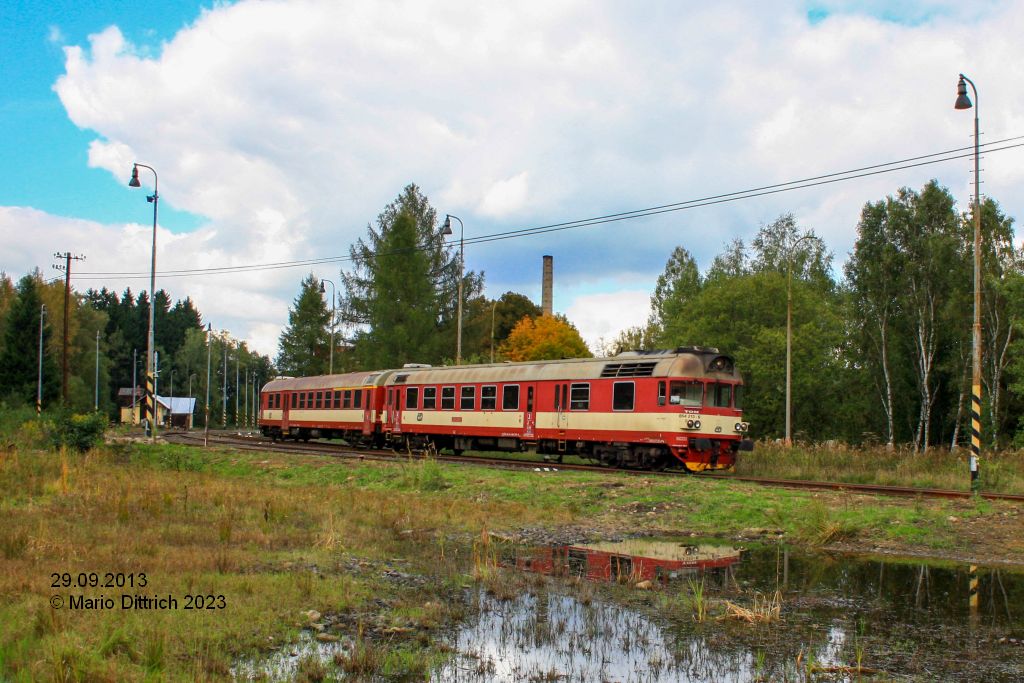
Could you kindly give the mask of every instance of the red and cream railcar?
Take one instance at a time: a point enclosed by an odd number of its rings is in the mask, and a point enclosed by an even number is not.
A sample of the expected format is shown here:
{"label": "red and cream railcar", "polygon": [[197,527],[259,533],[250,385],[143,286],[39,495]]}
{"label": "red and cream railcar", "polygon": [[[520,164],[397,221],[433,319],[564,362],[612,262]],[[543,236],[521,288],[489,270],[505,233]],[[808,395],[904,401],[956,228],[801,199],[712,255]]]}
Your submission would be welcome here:
{"label": "red and cream railcar", "polygon": [[354,443],[379,445],[382,433],[381,421],[384,394],[381,384],[388,372],[362,372],[301,378],[277,378],[264,385],[261,391],[260,428],[263,434],[272,438],[290,438],[305,440],[312,438],[342,438]]}
{"label": "red and cream railcar", "polygon": [[734,464],[737,452],[753,446],[744,436],[747,430],[740,407],[742,381],[731,358],[712,348],[688,347],[671,351],[629,352],[610,358],[444,367],[418,367],[392,371],[381,381],[385,392],[382,425],[387,440],[412,448],[437,447],[455,450],[529,450],[557,457],[572,453],[610,466],[652,468],[681,463],[692,470],[728,468]]}
{"label": "red and cream railcar", "polygon": [[352,443],[414,449],[533,451],[558,458],[570,453],[611,466],[652,468],[681,463],[693,471],[732,467],[738,451],[751,449],[741,411],[742,382],[731,358],[712,348],[688,347],[671,351],[629,352],[610,358],[444,367],[410,366],[401,369],[304,378],[279,378],[263,386],[260,419],[261,430],[266,436],[297,438],[344,438]]}

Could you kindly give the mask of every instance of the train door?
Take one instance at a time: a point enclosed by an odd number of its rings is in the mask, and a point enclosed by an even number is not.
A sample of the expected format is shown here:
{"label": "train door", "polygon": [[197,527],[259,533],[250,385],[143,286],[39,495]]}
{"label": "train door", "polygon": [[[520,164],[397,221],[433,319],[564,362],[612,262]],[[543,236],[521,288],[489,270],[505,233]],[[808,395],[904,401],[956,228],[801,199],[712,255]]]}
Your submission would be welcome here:
{"label": "train door", "polygon": [[522,408],[524,412],[524,431],[523,436],[527,439],[533,439],[535,436],[536,416],[535,397],[535,384],[527,384],[523,386],[525,390],[525,400],[522,401]]}
{"label": "train door", "polygon": [[403,405],[405,400],[405,392],[408,388],[395,388],[388,390],[393,392],[390,397],[391,402],[392,422],[392,429],[395,434],[401,434],[402,430],[401,422]]}
{"label": "train door", "polygon": [[563,383],[555,386],[555,404],[557,416],[556,424],[559,431],[559,439],[564,438],[565,431],[569,428],[569,389],[568,384]]}
{"label": "train door", "polygon": [[289,418],[290,402],[295,394],[292,393],[286,393],[282,395],[282,405],[281,428],[282,434],[287,434],[289,427]]}
{"label": "train door", "polygon": [[357,389],[356,392],[362,392],[363,418],[363,424],[362,431],[363,435],[370,436],[373,432],[373,415],[374,407],[373,405],[375,394],[371,387],[366,389]]}

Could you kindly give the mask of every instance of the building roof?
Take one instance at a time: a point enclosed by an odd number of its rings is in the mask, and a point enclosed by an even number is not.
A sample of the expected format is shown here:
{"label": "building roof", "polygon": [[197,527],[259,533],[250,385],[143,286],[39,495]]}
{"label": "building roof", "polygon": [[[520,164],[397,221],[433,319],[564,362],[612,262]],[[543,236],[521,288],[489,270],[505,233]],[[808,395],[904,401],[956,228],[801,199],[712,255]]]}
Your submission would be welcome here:
{"label": "building roof", "polygon": [[164,397],[158,395],[156,398],[159,403],[172,414],[192,414],[194,411],[196,398],[192,397]]}

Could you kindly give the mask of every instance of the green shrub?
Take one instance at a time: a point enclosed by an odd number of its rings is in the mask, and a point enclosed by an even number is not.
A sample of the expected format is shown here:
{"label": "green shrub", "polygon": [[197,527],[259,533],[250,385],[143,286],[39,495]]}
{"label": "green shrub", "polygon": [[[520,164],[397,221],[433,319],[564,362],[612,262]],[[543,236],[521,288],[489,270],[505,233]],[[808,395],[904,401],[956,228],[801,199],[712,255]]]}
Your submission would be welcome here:
{"label": "green shrub", "polygon": [[57,448],[65,447],[81,452],[85,452],[102,443],[104,432],[107,426],[107,419],[104,414],[97,412],[85,414],[76,414],[62,411],[54,415],[49,421],[47,427],[51,443]]}

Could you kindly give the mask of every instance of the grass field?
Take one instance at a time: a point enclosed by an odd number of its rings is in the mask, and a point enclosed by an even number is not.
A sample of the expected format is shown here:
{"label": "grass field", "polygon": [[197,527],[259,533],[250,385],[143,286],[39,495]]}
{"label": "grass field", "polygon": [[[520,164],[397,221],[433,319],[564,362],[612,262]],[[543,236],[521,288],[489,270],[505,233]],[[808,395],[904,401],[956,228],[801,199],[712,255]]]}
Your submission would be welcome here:
{"label": "grass field", "polygon": [[[732,535],[759,528],[779,530],[789,541],[816,546],[851,539],[904,543],[937,551],[958,546],[961,530],[948,519],[1000,514],[1004,507],[984,502],[889,501],[768,489],[694,477],[658,478],[612,473],[505,471],[416,460],[385,464],[299,456],[213,451],[162,444],[112,444],[81,454],[44,448],[31,421],[7,435],[0,461],[0,679],[18,681],[218,680],[228,676],[233,662],[292,641],[308,622],[307,610],[336,616],[360,646],[344,665],[348,670],[422,681],[436,657],[434,629],[461,617],[459,595],[474,581],[486,581],[474,542],[486,530],[583,528],[584,532],[623,534],[679,532]],[[176,610],[69,609],[72,595],[117,597],[126,592],[177,598]],[[146,587],[132,591],[101,587],[52,587],[53,575],[67,573],[74,585],[79,575],[146,575]],[[223,609],[183,610],[188,595],[223,596]],[[378,641],[363,635],[375,632],[407,634]],[[59,610],[50,605],[55,595],[66,602]],[[311,681],[320,677],[315,669],[302,674]],[[395,583],[395,574],[419,580]]]}

